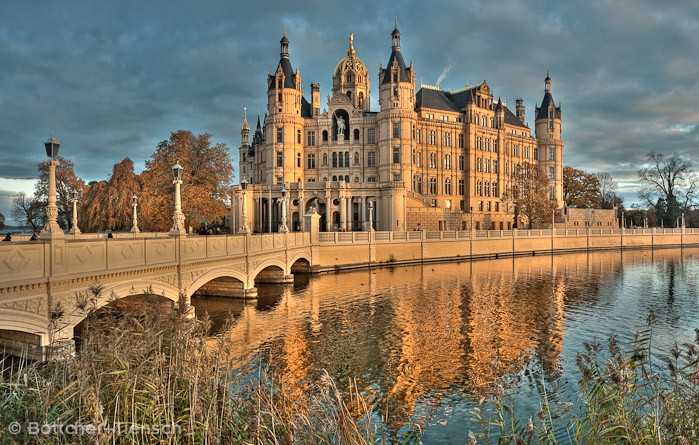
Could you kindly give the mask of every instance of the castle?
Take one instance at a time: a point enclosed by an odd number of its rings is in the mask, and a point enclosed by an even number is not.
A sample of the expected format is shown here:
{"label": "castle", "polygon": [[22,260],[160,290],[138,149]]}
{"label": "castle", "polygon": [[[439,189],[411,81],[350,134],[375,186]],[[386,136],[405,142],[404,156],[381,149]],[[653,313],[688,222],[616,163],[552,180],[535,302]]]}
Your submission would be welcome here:
{"label": "castle", "polygon": [[[416,75],[412,62],[406,66],[401,50],[401,34],[396,25],[391,34],[392,48],[386,66],[378,68],[379,111],[370,110],[371,78],[364,62],[357,56],[351,34],[346,57],[338,62],[333,72],[332,93],[321,111],[320,85],[311,83],[311,103],[303,96],[300,72],[292,68],[286,29],[282,38],[280,59],[275,71],[268,73],[267,113],[252,135],[246,116],[241,129],[242,143],[239,149],[239,178],[248,184],[246,193],[247,219],[251,231],[303,230],[303,215],[314,210],[319,214],[321,231],[369,230],[370,221],[373,229],[386,231],[445,230],[480,229],[506,230],[522,226],[511,204],[503,199],[503,193],[510,188],[521,166],[539,163],[549,180],[548,198],[562,208],[562,172],[561,107],[555,105],[551,91],[551,80],[547,73],[544,96],[541,106],[535,108],[535,137],[526,123],[524,101],[517,99],[515,114],[495,95],[486,81],[457,91],[443,91],[437,87],[422,85],[416,94]],[[241,214],[238,204],[234,209],[236,226],[240,228]],[[282,190],[288,203],[283,207]]]}

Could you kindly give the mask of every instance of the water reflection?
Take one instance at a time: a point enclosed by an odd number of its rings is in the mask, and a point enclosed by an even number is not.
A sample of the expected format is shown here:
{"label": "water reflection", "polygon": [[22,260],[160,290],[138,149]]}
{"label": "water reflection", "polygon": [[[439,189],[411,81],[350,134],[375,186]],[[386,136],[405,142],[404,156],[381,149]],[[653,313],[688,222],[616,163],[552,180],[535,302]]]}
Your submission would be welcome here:
{"label": "water reflection", "polygon": [[544,386],[551,400],[575,400],[577,379],[573,357],[584,341],[606,337],[613,328],[622,342],[629,342],[636,330],[643,327],[650,309],[657,314],[655,347],[664,348],[678,337],[689,338],[699,319],[696,288],[699,283],[699,249],[685,249],[683,254],[676,250],[609,252],[513,258],[472,262],[403,267],[297,278],[294,286],[260,285],[258,301],[211,298],[193,300],[199,317],[207,311],[218,330],[229,312],[236,322],[223,334],[232,341],[238,366],[262,358],[291,381],[313,382],[325,368],[343,387],[349,378],[356,378],[359,387],[376,392],[381,398],[381,409],[388,408],[390,425],[399,429],[399,420],[409,416],[426,425],[425,441],[446,443],[462,431],[472,403],[469,394],[486,386],[497,376],[513,371],[511,392],[517,395],[517,412],[526,417],[536,411]]}

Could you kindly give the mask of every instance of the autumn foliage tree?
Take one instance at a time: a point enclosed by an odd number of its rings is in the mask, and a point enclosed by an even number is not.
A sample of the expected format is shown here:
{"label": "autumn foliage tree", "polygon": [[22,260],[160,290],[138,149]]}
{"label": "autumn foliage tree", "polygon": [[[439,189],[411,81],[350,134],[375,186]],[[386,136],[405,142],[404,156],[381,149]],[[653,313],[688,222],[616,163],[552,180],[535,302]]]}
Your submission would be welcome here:
{"label": "autumn foliage tree", "polygon": [[131,229],[133,216],[132,199],[133,195],[140,195],[142,188],[140,175],[135,174],[133,161],[128,157],[114,165],[112,173],[109,180],[90,183],[81,207],[81,223],[84,227],[82,231],[91,232],[108,230],[121,231],[127,231]]}
{"label": "autumn foliage tree", "polygon": [[150,159],[146,161],[146,168],[142,173],[143,197],[139,214],[139,221],[143,221],[143,229],[153,231],[168,231],[172,225],[174,187],[171,167],[178,162],[184,169],[181,190],[182,210],[187,218],[186,225],[196,227],[203,223],[210,224],[219,220],[227,214],[227,201],[234,170],[227,145],[223,143],[212,143],[210,134],[195,135],[190,131],[180,130],[171,134],[169,139],[161,142]]}
{"label": "autumn foliage tree", "polygon": [[549,199],[549,182],[541,167],[537,164],[523,163],[514,176],[512,184],[508,190],[503,193],[503,199],[508,202],[514,205],[514,209],[516,217],[522,217],[526,218],[531,226],[542,226],[551,224],[552,217],[552,213],[556,208],[556,201]]}
{"label": "autumn foliage tree", "polygon": [[34,232],[41,230],[44,220],[45,210],[40,201],[33,197],[27,197],[24,193],[20,193],[13,198],[12,217],[22,224],[31,225]]}
{"label": "autumn foliage tree", "polygon": [[595,208],[599,206],[599,196],[600,184],[597,175],[567,166],[563,167],[563,196],[566,206],[577,208]]}

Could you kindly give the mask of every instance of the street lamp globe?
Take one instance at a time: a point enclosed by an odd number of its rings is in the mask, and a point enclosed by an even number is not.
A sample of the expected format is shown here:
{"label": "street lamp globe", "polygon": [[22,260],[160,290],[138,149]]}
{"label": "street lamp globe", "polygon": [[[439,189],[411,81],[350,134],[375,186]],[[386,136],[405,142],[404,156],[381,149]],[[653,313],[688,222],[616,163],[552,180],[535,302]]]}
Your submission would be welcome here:
{"label": "street lamp globe", "polygon": [[182,175],[183,167],[177,162],[175,166],[172,167],[173,176],[175,181],[181,181],[182,179]]}
{"label": "street lamp globe", "polygon": [[138,203],[138,199],[136,195],[134,194],[132,198],[132,201],[133,205],[137,205]]}
{"label": "street lamp globe", "polygon": [[286,195],[287,192],[285,188],[282,188],[281,193],[283,199],[284,197],[285,199]]}
{"label": "street lamp globe", "polygon": [[58,155],[58,154],[61,143],[55,139],[52,132],[51,139],[45,142],[45,147],[48,158],[55,159]]}
{"label": "street lamp globe", "polygon": [[246,179],[243,179],[240,183],[242,191],[246,191],[248,183]]}

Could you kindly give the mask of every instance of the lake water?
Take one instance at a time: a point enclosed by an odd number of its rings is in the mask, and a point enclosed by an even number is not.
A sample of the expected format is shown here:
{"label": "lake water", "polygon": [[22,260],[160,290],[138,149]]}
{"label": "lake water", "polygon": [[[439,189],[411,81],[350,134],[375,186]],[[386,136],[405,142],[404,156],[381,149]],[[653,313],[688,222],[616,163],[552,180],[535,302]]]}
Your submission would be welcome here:
{"label": "lake water", "polygon": [[[472,388],[491,382],[494,376],[506,375],[516,414],[524,421],[537,412],[545,391],[551,404],[577,401],[576,353],[583,349],[583,342],[598,338],[605,346],[608,335],[614,331],[621,345],[628,345],[637,330],[645,329],[651,310],[657,315],[652,338],[659,363],[675,340],[694,340],[694,328],[699,328],[699,249],[677,249],[571,254],[399,267],[298,277],[294,285],[259,285],[259,299],[250,301],[221,298],[193,298],[198,317],[208,312],[218,330],[229,313],[236,319],[233,327],[221,333],[232,340],[240,366],[264,360],[290,381],[314,381],[326,370],[345,389],[349,378],[356,378],[359,387],[378,395],[382,409],[389,408],[388,426],[395,431],[405,426],[402,419],[410,418],[424,427],[423,443],[464,443],[471,427]],[[568,441],[563,430],[556,431],[560,442]]]}

